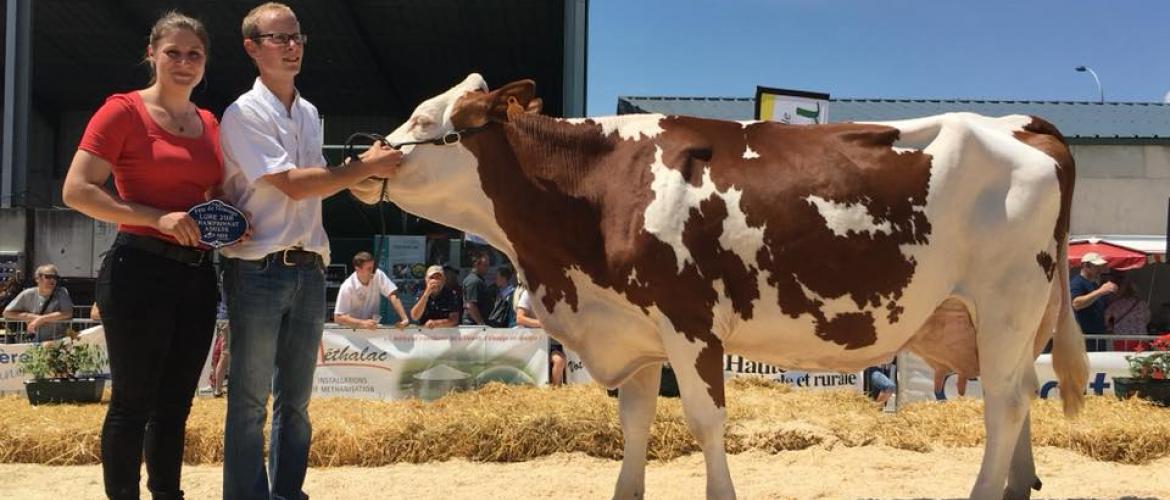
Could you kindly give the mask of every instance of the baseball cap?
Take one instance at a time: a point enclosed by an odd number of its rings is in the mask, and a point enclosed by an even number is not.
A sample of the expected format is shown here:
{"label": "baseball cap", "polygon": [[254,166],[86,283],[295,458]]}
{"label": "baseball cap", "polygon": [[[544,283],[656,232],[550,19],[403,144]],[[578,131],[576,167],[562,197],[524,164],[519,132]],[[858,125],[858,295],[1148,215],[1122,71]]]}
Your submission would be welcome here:
{"label": "baseball cap", "polygon": [[425,277],[429,277],[435,274],[443,275],[444,273],[443,268],[438,265],[433,265],[428,267],[424,276]]}
{"label": "baseball cap", "polygon": [[1082,256],[1081,261],[1082,264],[1091,264],[1097,266],[1103,266],[1107,264],[1107,261],[1099,254],[1095,252],[1088,252]]}

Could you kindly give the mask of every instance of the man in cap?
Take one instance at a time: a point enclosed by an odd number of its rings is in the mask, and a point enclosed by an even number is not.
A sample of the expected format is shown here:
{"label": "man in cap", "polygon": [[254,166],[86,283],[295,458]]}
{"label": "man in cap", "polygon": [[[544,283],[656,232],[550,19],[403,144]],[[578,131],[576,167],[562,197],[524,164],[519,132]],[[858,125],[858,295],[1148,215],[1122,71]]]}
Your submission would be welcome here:
{"label": "man in cap", "polygon": [[[1107,306],[1107,296],[1117,291],[1117,285],[1108,281],[1101,283],[1101,277],[1107,268],[1107,261],[1099,254],[1095,252],[1088,252],[1081,257],[1081,272],[1070,279],[1070,291],[1072,299],[1072,303],[1078,323],[1085,334],[1102,334],[1106,333],[1105,316],[1105,310]],[[1104,343],[1093,341],[1087,341],[1088,351],[1099,351],[1097,344]]]}
{"label": "man in cap", "polygon": [[453,327],[459,324],[462,303],[458,292],[446,286],[446,278],[443,268],[437,265],[432,265],[427,270],[425,276],[425,287],[423,293],[411,309],[410,314],[412,318],[425,328],[434,328]]}

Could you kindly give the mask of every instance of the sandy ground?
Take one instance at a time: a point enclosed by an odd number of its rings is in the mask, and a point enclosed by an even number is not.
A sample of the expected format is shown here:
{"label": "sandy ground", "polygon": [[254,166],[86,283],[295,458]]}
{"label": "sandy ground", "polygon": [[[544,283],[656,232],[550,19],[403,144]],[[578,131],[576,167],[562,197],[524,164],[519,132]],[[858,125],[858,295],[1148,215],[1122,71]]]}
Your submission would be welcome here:
{"label": "sandy ground", "polygon": [[[856,448],[812,449],[775,454],[752,452],[729,457],[739,498],[965,498],[978,469],[982,449],[951,449],[921,453],[872,446]],[[395,465],[377,468],[340,467],[310,470],[305,490],[315,499],[418,499],[609,498],[618,472],[620,462],[589,457],[582,454],[560,454],[529,462],[508,464],[476,463],[460,460],[441,463]],[[1037,469],[1045,485],[1039,498],[1170,498],[1170,457],[1141,467],[1096,461],[1059,448],[1041,448],[1036,451]],[[100,466],[0,465],[4,498],[48,500],[103,498]],[[703,497],[705,482],[702,455],[694,455],[667,462],[650,462],[646,483],[648,498],[691,499]],[[190,466],[184,469],[184,487],[188,499],[220,498],[221,470],[219,466]]]}

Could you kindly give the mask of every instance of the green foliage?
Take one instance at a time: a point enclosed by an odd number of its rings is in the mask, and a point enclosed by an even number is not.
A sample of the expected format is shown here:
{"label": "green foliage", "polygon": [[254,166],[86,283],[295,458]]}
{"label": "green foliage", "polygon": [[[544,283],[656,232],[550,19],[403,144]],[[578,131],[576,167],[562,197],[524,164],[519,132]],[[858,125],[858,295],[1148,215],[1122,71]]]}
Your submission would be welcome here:
{"label": "green foliage", "polygon": [[76,379],[100,373],[108,360],[100,345],[80,343],[75,331],[70,330],[69,336],[59,341],[46,342],[28,349],[25,353],[24,370],[34,380],[56,379]]}

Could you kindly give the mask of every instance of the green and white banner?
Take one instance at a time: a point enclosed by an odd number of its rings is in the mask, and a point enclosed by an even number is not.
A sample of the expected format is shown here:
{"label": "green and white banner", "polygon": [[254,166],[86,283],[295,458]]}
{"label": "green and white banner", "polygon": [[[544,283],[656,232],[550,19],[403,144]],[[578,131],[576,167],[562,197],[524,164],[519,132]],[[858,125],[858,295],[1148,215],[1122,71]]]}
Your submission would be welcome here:
{"label": "green and white banner", "polygon": [[425,400],[435,399],[451,391],[474,389],[492,381],[512,384],[548,385],[548,337],[542,330],[522,329],[449,328],[432,330],[412,328],[404,330],[376,330],[325,329],[321,344],[315,376],[313,397],[351,397],[377,399],[402,399],[415,397]]}

